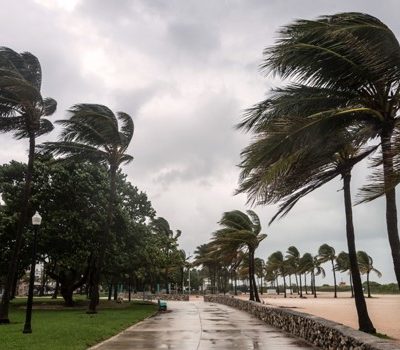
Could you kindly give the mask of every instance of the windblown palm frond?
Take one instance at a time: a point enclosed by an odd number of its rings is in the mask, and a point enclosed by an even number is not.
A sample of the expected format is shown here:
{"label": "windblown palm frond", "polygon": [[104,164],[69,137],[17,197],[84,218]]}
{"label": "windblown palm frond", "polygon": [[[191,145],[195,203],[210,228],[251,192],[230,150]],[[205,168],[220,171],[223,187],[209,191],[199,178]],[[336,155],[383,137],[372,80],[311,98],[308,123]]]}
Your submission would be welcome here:
{"label": "windblown palm frond", "polygon": [[[64,156],[78,160],[90,160],[104,163],[109,166],[118,167],[122,164],[129,162],[134,158],[125,153],[133,136],[134,130],[132,118],[128,114],[121,112],[117,113],[118,119],[114,114],[108,107],[96,104],[80,104],[72,107],[69,111],[71,115],[70,119],[56,121],[64,127],[59,142],[46,142],[42,147],[43,150],[51,152],[55,155]],[[120,130],[118,126],[118,120],[121,122]]]}

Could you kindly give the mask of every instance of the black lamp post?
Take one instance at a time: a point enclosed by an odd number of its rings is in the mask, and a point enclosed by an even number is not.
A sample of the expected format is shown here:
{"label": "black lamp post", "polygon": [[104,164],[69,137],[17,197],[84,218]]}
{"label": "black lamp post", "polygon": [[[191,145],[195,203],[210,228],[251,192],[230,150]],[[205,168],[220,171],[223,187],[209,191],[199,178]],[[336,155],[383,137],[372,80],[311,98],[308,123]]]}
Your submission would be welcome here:
{"label": "black lamp post", "polygon": [[36,254],[37,238],[38,229],[41,223],[42,218],[37,211],[32,218],[32,222],[34,229],[34,235],[33,248],[31,266],[29,285],[28,296],[26,311],[26,316],[24,328],[22,333],[32,333],[31,322],[32,312],[33,294],[35,275]]}

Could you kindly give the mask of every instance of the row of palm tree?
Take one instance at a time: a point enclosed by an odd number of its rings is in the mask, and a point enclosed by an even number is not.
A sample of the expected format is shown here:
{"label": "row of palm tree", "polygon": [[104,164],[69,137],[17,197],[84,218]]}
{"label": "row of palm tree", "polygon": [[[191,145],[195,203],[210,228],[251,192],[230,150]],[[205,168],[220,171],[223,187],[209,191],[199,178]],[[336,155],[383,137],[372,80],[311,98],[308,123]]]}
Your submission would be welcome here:
{"label": "row of palm tree", "polygon": [[[31,208],[30,202],[31,196],[33,168],[37,149],[36,144],[36,138],[51,131],[53,127],[52,123],[46,118],[54,113],[57,105],[54,99],[41,97],[41,87],[42,73],[39,61],[34,55],[26,52],[20,54],[8,48],[2,47],[0,51],[0,132],[12,132],[17,139],[28,138],[29,143],[28,167],[25,176],[25,189],[21,203],[13,255],[10,264],[0,307],[0,323],[9,323],[8,313],[11,287],[13,286],[20,254],[24,231],[31,213],[39,208]],[[132,119],[128,114],[121,112],[115,114],[106,106],[95,104],[77,104],[68,111],[70,115],[69,119],[56,121],[63,129],[58,142],[47,142],[40,146],[41,151],[48,152],[72,161],[91,161],[107,166],[109,175],[109,197],[104,224],[104,228],[99,250],[89,276],[90,294],[91,299],[88,312],[95,313],[99,298],[99,292],[100,274],[103,268],[105,251],[113,218],[116,190],[116,173],[122,164],[130,162],[133,158],[126,153],[134,132],[134,125]]]}
{"label": "row of palm tree", "polygon": [[239,193],[247,193],[250,202],[258,204],[282,203],[278,212],[273,218],[287,214],[300,199],[337,177],[342,178],[346,221],[346,237],[360,330],[375,334],[375,329],[369,317],[363,293],[355,242],[350,184],[352,168],[364,159],[369,159],[374,170],[369,184],[361,189],[359,203],[370,201],[384,194],[386,202],[386,224],[396,278],[400,288],[400,241],[398,232],[395,187],[399,183],[400,137],[399,129],[400,89],[400,45],[392,31],[377,18],[363,13],[341,13],[312,20],[297,20],[281,29],[275,45],[266,49],[262,67],[265,72],[278,75],[289,82],[281,88],[273,89],[267,98],[250,109],[238,127],[254,135],[253,141],[242,153]]}
{"label": "row of palm tree", "polygon": [[[286,278],[289,278],[289,286],[292,287],[291,277],[294,276],[296,282],[297,292],[303,298],[303,286],[307,294],[307,275],[310,275],[310,281],[311,291],[316,299],[317,295],[315,277],[320,276],[324,278],[326,274],[325,270],[321,265],[325,263],[330,263],[332,271],[334,283],[334,297],[337,298],[336,270],[343,273],[350,273],[350,285],[353,298],[354,296],[352,277],[350,270],[350,265],[349,254],[343,251],[336,256],[335,249],[327,244],[322,244],[318,250],[318,254],[314,256],[309,253],[300,254],[299,250],[294,246],[288,247],[285,257],[281,251],[277,251],[271,254],[268,258],[265,267],[265,272],[266,280],[276,284],[279,293],[279,287],[278,277],[282,278],[284,290],[284,297],[287,298],[286,290],[287,282]],[[371,297],[370,288],[370,272],[376,273],[378,277],[382,276],[381,272],[376,269],[373,265],[373,260],[365,251],[357,251],[357,261],[361,274],[366,275],[368,296]]]}

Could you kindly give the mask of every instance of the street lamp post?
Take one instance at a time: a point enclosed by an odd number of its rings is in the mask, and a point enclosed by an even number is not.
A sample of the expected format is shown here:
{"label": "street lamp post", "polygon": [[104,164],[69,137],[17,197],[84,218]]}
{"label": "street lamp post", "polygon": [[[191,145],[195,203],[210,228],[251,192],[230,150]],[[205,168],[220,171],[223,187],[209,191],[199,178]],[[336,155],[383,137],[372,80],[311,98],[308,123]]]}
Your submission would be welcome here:
{"label": "street lamp post", "polygon": [[38,229],[41,223],[42,218],[37,211],[32,218],[32,222],[34,229],[34,233],[33,248],[31,266],[29,285],[28,296],[26,311],[26,316],[24,328],[22,333],[32,333],[31,322],[32,312],[33,294],[35,275],[36,253],[37,241],[37,237]]}

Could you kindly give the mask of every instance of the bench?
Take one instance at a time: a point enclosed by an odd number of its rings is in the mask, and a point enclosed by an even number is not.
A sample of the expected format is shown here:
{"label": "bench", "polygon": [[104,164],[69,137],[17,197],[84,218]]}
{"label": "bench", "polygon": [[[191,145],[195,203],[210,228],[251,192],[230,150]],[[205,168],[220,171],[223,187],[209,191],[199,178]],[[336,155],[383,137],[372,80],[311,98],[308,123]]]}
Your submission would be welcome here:
{"label": "bench", "polygon": [[159,299],[158,298],[158,303],[159,311],[166,311],[167,309],[167,302],[163,300]]}

